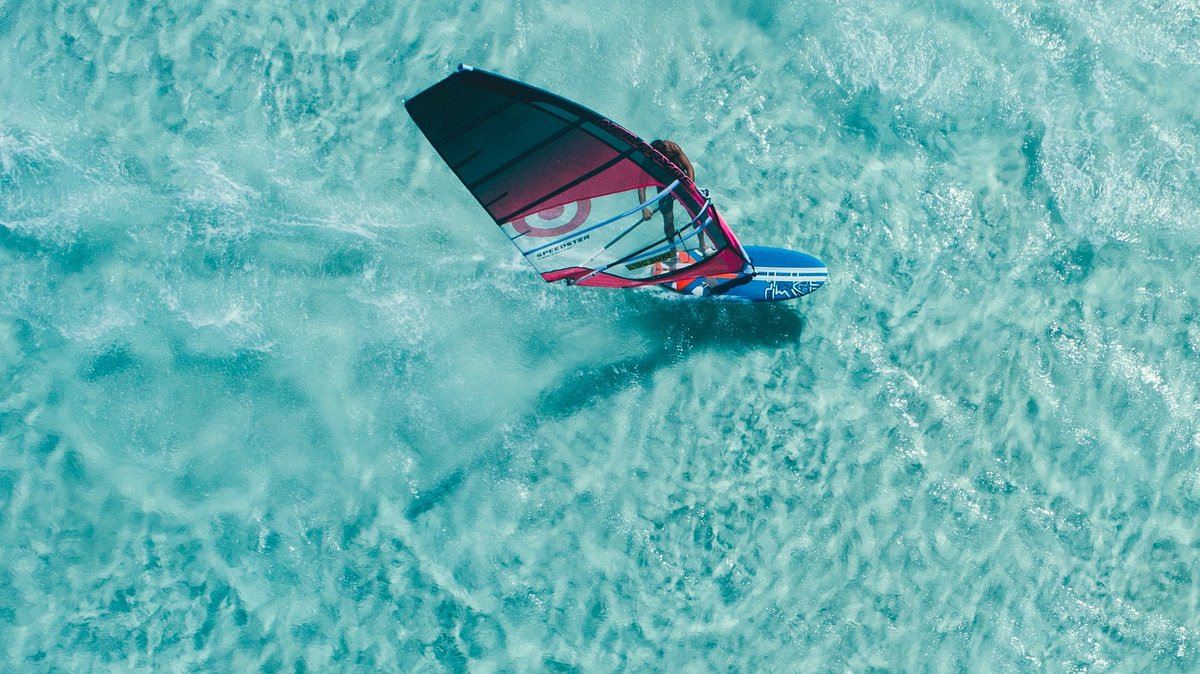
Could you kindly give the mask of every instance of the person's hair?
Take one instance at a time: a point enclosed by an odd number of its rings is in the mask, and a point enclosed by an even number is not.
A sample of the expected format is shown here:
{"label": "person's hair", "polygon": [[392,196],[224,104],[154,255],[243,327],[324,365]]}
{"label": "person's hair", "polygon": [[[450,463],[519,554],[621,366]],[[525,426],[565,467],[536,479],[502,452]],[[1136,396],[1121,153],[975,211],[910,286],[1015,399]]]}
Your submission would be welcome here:
{"label": "person's hair", "polygon": [[651,147],[658,151],[674,163],[681,164],[679,157],[685,156],[678,144],[668,140],[656,139],[650,143]]}

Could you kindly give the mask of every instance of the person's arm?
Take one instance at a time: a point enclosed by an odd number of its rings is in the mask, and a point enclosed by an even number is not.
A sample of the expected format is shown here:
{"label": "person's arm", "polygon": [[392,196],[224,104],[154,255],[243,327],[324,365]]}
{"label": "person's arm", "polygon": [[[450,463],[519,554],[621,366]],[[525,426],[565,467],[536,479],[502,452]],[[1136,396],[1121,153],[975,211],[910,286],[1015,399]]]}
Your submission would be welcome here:
{"label": "person's arm", "polygon": [[[638,187],[638,204],[645,203],[647,196],[647,191],[645,187]],[[643,220],[649,220],[652,216],[652,211],[648,208],[642,208],[642,216]]]}
{"label": "person's arm", "polygon": [[672,141],[664,141],[664,145],[667,150],[666,156],[681,169],[683,170],[690,180],[695,181],[695,174],[693,166],[680,146]]}
{"label": "person's arm", "polygon": [[695,180],[695,174],[694,169],[690,161],[684,153],[679,149],[678,158],[681,162],[679,166],[687,175],[690,180],[694,182]]}

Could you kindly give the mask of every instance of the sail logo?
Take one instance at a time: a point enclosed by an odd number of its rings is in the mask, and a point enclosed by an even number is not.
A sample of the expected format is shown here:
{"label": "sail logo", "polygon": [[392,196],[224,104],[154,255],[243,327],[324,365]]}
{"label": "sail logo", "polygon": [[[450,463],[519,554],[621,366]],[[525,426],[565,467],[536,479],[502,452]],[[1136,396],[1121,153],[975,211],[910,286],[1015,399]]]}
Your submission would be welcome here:
{"label": "sail logo", "polygon": [[626,269],[632,271],[638,269],[660,262],[670,259],[676,256],[676,252],[674,250],[640,260],[636,262],[625,265]]}
{"label": "sail logo", "polygon": [[801,280],[803,281],[771,281],[764,291],[764,299],[768,301],[797,298],[809,294],[824,285],[824,281]]}
{"label": "sail logo", "polygon": [[583,199],[571,204],[554,206],[543,210],[533,215],[511,221],[513,228],[521,235],[527,235],[533,237],[553,237],[568,233],[576,229],[586,221],[591,212],[591,199]]}
{"label": "sail logo", "polygon": [[539,252],[535,254],[535,259],[540,259],[557,254],[591,238],[590,234],[573,239]]}

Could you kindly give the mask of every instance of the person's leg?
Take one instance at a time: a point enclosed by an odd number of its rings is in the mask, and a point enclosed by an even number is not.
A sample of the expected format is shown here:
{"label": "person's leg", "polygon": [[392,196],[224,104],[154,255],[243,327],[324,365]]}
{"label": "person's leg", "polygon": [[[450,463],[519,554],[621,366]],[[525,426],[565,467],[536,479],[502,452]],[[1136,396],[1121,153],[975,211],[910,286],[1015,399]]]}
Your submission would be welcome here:
{"label": "person's leg", "polygon": [[663,217],[664,231],[665,236],[671,248],[672,255],[668,263],[669,268],[674,269],[678,264],[676,241],[676,232],[673,211],[673,196],[669,195],[660,199],[659,203],[660,211]]}

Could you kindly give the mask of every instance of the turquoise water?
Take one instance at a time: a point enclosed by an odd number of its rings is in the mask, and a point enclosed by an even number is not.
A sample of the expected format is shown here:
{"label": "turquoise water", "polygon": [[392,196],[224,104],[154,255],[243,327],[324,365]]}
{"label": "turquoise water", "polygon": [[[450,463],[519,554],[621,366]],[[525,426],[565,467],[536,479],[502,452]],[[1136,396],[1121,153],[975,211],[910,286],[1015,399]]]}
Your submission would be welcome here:
{"label": "turquoise water", "polygon": [[[599,14],[590,3],[162,2],[71,3],[12,0],[0,4],[0,650],[6,671],[1195,671],[1200,668],[1200,357],[1200,115],[1200,10],[1191,2],[845,2],[611,3]],[[802,301],[750,308],[660,295],[541,284],[419,135],[401,103],[463,61],[530,82],[591,106],[644,136],[678,140],[743,242],[806,249],[830,265],[830,284]]]}

